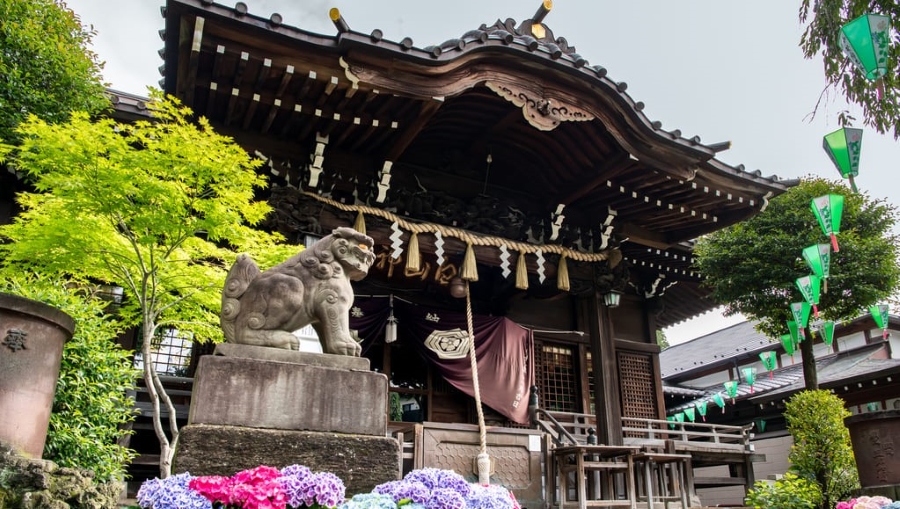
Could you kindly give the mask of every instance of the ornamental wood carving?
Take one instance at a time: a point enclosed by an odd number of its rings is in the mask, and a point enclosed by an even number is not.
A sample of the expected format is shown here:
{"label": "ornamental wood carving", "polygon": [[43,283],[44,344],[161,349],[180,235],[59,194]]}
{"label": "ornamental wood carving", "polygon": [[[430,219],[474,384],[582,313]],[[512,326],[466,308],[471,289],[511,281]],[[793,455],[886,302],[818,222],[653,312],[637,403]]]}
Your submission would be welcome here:
{"label": "ornamental wood carving", "polygon": [[517,85],[487,81],[485,85],[497,94],[515,105],[522,108],[523,115],[528,123],[537,129],[543,131],[549,131],[555,129],[562,121],[589,121],[594,119],[593,115],[584,110],[573,105],[562,104],[557,98],[545,98],[542,93]]}

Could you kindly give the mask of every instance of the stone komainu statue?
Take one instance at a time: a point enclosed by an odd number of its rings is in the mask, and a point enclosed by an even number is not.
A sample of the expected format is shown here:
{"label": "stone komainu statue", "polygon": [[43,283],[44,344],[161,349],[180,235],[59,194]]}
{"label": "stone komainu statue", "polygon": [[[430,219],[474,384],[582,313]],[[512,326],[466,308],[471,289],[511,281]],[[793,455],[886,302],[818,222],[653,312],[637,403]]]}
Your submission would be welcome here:
{"label": "stone komainu statue", "polygon": [[373,251],[373,239],[350,228],[340,227],[288,260],[262,273],[247,254],[240,255],[228,273],[222,295],[221,325],[227,342],[298,350],[300,341],[291,332],[311,324],[318,334],[324,353],[359,356],[362,350],[349,326],[349,311],[354,299],[350,280],[357,281],[365,277],[375,258]]}

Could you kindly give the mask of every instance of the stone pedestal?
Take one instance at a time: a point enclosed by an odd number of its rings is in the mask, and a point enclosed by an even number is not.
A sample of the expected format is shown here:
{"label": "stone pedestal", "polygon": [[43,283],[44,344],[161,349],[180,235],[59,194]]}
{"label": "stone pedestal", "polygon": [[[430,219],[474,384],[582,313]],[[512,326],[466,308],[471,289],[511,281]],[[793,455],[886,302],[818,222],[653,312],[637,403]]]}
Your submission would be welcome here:
{"label": "stone pedestal", "polygon": [[47,434],[52,404],[60,369],[63,346],[73,335],[75,324],[70,316],[55,308],[39,302],[8,294],[0,294],[0,440],[29,457],[41,458]]}
{"label": "stone pedestal", "polygon": [[314,354],[242,345],[218,345],[215,355],[201,357],[195,378],[188,425],[182,429],[177,448],[174,467],[175,472],[189,471],[192,475],[230,475],[238,471],[263,465],[281,468],[293,464],[301,464],[315,471],[330,471],[344,480],[348,495],[371,490],[375,485],[399,478],[400,445],[396,440],[387,436],[387,417],[388,383],[385,375],[369,371],[368,359],[322,354]]}

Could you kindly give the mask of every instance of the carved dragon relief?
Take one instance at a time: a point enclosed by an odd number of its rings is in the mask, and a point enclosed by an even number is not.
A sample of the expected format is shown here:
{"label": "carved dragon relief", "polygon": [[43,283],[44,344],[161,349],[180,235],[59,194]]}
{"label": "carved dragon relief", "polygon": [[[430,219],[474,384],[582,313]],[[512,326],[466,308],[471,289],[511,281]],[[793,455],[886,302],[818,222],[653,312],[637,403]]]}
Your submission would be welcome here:
{"label": "carved dragon relief", "polygon": [[554,130],[562,121],[590,121],[595,118],[592,114],[573,105],[555,103],[553,99],[545,98],[543,94],[521,86],[493,81],[488,81],[484,84],[496,94],[517,106],[522,108],[523,115],[527,122],[538,130],[545,131]]}

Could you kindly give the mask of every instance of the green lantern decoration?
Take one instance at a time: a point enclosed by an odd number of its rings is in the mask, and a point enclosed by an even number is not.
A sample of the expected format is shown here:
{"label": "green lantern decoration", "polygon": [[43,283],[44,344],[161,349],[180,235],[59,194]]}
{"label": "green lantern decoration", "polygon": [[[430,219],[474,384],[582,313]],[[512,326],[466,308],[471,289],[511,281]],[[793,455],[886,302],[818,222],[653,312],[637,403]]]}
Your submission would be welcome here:
{"label": "green lantern decoration", "polygon": [[684,421],[685,416],[684,412],[679,412],[675,414],[674,415],[675,421],[679,423],[685,422]]}
{"label": "green lantern decoration", "polygon": [[[821,279],[815,275],[809,275],[796,279],[796,285],[807,302],[812,305],[815,317],[818,318],[819,315],[817,306],[820,300],[821,286]],[[798,321],[802,330],[806,324],[799,320]],[[793,308],[794,304],[792,304],[792,312]],[[807,312],[807,319],[808,317],[808,310]]]}
{"label": "green lantern decoration", "polygon": [[804,335],[803,331],[808,324],[810,311],[810,304],[807,302],[797,302],[790,305],[791,310],[794,320],[797,324],[798,328],[798,334],[801,339]]}
{"label": "green lantern decoration", "polygon": [[760,433],[764,433],[767,424],[766,420],[762,419],[758,419],[755,423],[756,426]]}
{"label": "green lantern decoration", "polygon": [[842,177],[848,179],[854,192],[858,192],[855,182],[854,177],[858,175],[861,145],[862,129],[846,128],[842,128],[824,136],[823,141],[823,147],[831,160],[840,173]]}
{"label": "green lantern decoration", "polygon": [[890,37],[890,17],[877,14],[864,14],[841,27],[839,42],[842,51],[849,59],[864,75],[866,79],[871,81],[879,79],[888,72],[888,61]]}
{"label": "green lantern decoration", "polygon": [[706,422],[706,417],[708,409],[708,400],[700,400],[695,403],[695,408],[696,406],[697,411],[701,417],[703,422]]}
{"label": "green lantern decoration", "polygon": [[774,370],[777,365],[777,353],[774,351],[769,351],[767,352],[763,352],[759,354],[762,363],[769,373],[769,378],[772,379]]}
{"label": "green lantern decoration", "polygon": [[835,253],[839,252],[839,247],[836,235],[840,233],[841,218],[844,204],[844,198],[842,195],[830,194],[818,197],[811,200],[811,208],[815,215],[822,230],[825,235],[830,237],[833,250]]}
{"label": "green lantern decoration", "polygon": [[821,278],[823,287],[823,292],[827,294],[827,283],[830,273],[831,245],[827,244],[816,244],[807,247],[802,250],[802,256],[811,270],[813,274]]}
{"label": "green lantern decoration", "polygon": [[695,408],[693,407],[689,407],[684,410],[684,414],[689,421],[693,423],[694,422],[695,422],[696,417],[695,412]]}
{"label": "green lantern decoration", "polygon": [[869,308],[871,314],[876,323],[883,331],[883,338],[887,339],[888,335],[887,328],[889,324],[889,307],[885,304],[881,304],[879,305],[874,305]]}
{"label": "green lantern decoration", "polygon": [[733,404],[735,404],[735,399],[738,391],[738,387],[739,383],[733,380],[731,380],[723,383],[727,394],[731,399]]}
{"label": "green lantern decoration", "polygon": [[831,321],[826,321],[822,323],[821,329],[823,340],[823,342],[834,350],[833,345],[832,347],[834,336],[835,326],[835,322]]}
{"label": "green lantern decoration", "polygon": [[756,378],[756,367],[745,367],[741,369],[744,380],[750,387],[750,393],[753,394],[754,392],[754,386]]}
{"label": "green lantern decoration", "polygon": [[674,429],[675,427],[674,416],[667,416],[667,420],[669,423],[669,427],[670,429]]}
{"label": "green lantern decoration", "polygon": [[717,393],[713,395],[713,401],[718,407],[722,409],[722,412],[724,415],[725,411],[725,400],[722,394],[723,393]]}

